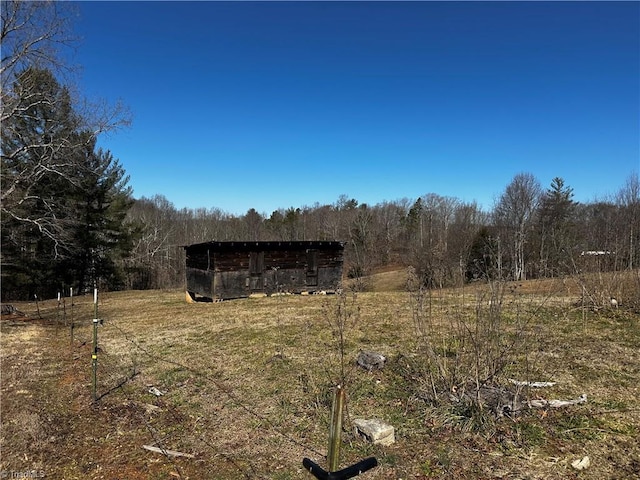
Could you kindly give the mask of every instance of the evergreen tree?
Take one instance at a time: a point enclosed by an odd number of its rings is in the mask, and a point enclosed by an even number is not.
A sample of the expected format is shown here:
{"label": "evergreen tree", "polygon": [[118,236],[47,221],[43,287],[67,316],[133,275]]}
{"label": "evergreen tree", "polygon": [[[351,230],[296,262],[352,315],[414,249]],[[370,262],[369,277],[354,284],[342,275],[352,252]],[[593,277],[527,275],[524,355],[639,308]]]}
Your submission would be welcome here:
{"label": "evergreen tree", "polygon": [[422,217],[424,209],[422,199],[420,196],[410,209],[407,215],[405,224],[406,224],[407,237],[410,242],[413,239],[418,239],[421,247],[423,246]]}
{"label": "evergreen tree", "polygon": [[130,241],[123,221],[130,204],[131,191],[126,186],[128,179],[120,164],[107,152],[96,150],[95,134],[81,129],[82,119],[74,110],[68,89],[59,84],[51,72],[41,69],[29,68],[17,77],[10,100],[15,104],[14,113],[2,123],[2,162],[1,185],[3,297],[24,298],[37,293],[41,296],[53,296],[63,283],[83,288],[101,278],[116,287],[119,283],[116,266],[117,260],[127,253]]}
{"label": "evergreen tree", "polygon": [[466,264],[466,280],[470,281],[482,279],[491,279],[493,280],[500,279],[498,266],[500,261],[499,254],[499,243],[496,237],[492,233],[489,227],[482,226],[476,235],[471,245],[469,252],[468,260]]}
{"label": "evergreen tree", "polygon": [[119,162],[110,152],[95,148],[95,141],[90,140],[85,143],[86,148],[78,153],[77,164],[78,181],[69,205],[75,219],[72,229],[72,250],[59,267],[59,277],[64,278],[66,284],[73,284],[82,291],[102,283],[114,288],[119,288],[125,283],[121,269],[122,261],[132,249],[134,225],[125,223],[127,212],[133,203],[131,188],[127,186],[129,178]]}
{"label": "evergreen tree", "polygon": [[565,185],[563,178],[555,177],[552,181],[550,187],[542,194],[539,210],[539,225],[540,264],[541,274],[545,276],[553,276],[568,273],[572,270],[572,252],[575,248],[575,230],[573,224],[575,214],[576,204],[573,200],[573,189]]}

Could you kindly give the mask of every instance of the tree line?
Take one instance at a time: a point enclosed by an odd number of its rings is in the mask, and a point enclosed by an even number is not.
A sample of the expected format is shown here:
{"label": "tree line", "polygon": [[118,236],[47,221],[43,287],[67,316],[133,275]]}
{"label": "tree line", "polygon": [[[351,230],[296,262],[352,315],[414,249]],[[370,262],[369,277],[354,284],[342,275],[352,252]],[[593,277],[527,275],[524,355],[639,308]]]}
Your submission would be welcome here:
{"label": "tree line", "polygon": [[136,289],[181,287],[184,282],[184,245],[209,241],[280,241],[337,240],[345,242],[345,276],[359,279],[382,269],[412,266],[426,287],[437,288],[483,279],[519,280],[558,277],[593,270],[623,270],[637,268],[640,261],[640,181],[637,173],[632,173],[617,193],[609,199],[583,203],[574,201],[572,188],[561,178],[555,177],[545,189],[531,173],[518,173],[506,187],[490,211],[484,211],[475,203],[430,193],[413,200],[404,199],[369,205],[343,195],[333,204],[278,209],[267,216],[251,209],[243,215],[230,215],[218,209],[177,209],[162,195],[135,200],[128,214],[128,221],[142,227],[142,235],[136,238],[130,257],[125,260],[127,287]]}
{"label": "tree line", "polygon": [[268,241],[339,240],[345,242],[345,275],[359,279],[384,267],[413,266],[425,286],[434,288],[487,278],[520,280],[573,274],[586,269],[633,269],[639,266],[640,220],[640,184],[637,171],[630,174],[622,188],[608,199],[584,203],[574,201],[572,188],[559,176],[544,188],[531,173],[518,173],[505,188],[490,211],[484,211],[475,203],[430,193],[415,199],[404,199],[369,205],[344,195],[331,204],[281,208],[267,215],[251,209],[243,215],[233,215],[215,208],[177,209],[163,195],[134,199],[125,170],[111,152],[97,147],[99,136],[129,123],[125,108],[83,100],[65,83],[59,51],[74,41],[69,34],[70,3],[2,1],[1,39],[3,50],[0,72],[2,82],[1,123],[1,225],[2,297],[19,299],[51,296],[65,288],[81,293],[95,287],[114,289],[178,288],[184,284],[184,245],[207,241]]}

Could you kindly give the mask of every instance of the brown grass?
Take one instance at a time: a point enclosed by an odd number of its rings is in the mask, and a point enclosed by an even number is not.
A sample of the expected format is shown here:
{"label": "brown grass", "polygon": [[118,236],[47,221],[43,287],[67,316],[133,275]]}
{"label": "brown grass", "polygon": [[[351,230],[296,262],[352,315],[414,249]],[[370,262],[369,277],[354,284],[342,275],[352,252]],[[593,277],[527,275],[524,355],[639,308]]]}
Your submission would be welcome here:
{"label": "brown grass", "polygon": [[[90,374],[92,298],[79,297],[63,317],[54,300],[39,304],[44,321],[2,321],[2,423],[0,472],[42,471],[50,478],[79,479],[158,479],[313,478],[301,468],[303,456],[325,465],[332,389],[341,379],[339,349],[331,328],[336,312],[338,296],[283,296],[212,303],[185,304],[183,291],[132,291],[101,294],[98,315],[105,323],[99,327],[99,402],[91,403]],[[574,282],[521,282],[505,288],[502,306],[505,318],[524,317],[535,336],[504,376],[557,381],[557,386],[530,394],[547,398],[573,398],[586,392],[588,403],[560,410],[534,410],[517,417],[479,420],[425,400],[423,369],[408,294],[398,291],[379,291],[384,284],[396,290],[404,273],[385,272],[374,284],[378,291],[348,295],[344,306],[352,314],[345,330],[347,409],[340,466],[346,466],[368,456],[376,456],[380,465],[362,478],[380,479],[399,478],[579,478],[589,479],[640,478],[640,400],[640,329],[638,312],[630,308],[581,308],[581,289],[573,288]],[[446,340],[453,318],[474,319],[479,307],[485,308],[490,295],[486,285],[477,284],[460,289],[432,292],[429,301],[434,340]],[[396,427],[396,443],[390,447],[371,446],[351,434],[351,418],[377,417]],[[369,372],[356,368],[354,358],[360,350],[377,350],[389,358],[384,371]],[[141,449],[142,445],[155,443],[163,448],[194,454],[195,458],[170,458]],[[573,469],[570,462],[589,455],[592,465],[581,473]],[[35,303],[15,305],[30,318],[37,318]],[[67,325],[72,314],[79,323],[72,346]],[[152,385],[166,393],[159,398],[147,392]]]}

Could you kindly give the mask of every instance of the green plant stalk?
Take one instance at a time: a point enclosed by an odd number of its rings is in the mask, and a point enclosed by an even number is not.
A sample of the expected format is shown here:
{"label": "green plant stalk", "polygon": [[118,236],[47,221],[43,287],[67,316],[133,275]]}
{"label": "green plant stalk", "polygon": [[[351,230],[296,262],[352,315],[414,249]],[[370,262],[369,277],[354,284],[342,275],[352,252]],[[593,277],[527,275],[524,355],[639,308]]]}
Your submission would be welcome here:
{"label": "green plant stalk", "polygon": [[339,464],[340,446],[341,440],[342,422],[345,393],[342,386],[338,385],[335,392],[332,408],[332,412],[329,439],[328,458],[328,466],[329,472],[334,472],[338,470]]}

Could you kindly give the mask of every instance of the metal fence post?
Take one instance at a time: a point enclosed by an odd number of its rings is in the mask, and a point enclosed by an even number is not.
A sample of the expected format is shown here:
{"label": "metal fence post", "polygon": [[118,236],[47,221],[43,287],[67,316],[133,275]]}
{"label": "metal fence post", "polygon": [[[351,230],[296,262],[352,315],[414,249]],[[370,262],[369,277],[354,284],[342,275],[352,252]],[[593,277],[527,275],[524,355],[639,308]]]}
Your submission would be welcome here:
{"label": "metal fence post", "polygon": [[70,323],[70,343],[71,347],[73,347],[74,335],[74,314],[73,293],[73,287],[70,287],[71,314],[69,315],[71,316]]}
{"label": "metal fence post", "polygon": [[94,288],[94,307],[93,330],[93,339],[92,362],[92,398],[94,402],[97,400],[97,368],[98,360],[97,362],[98,344],[98,337],[97,333],[99,320],[98,319],[98,293],[97,288]]}
{"label": "metal fence post", "polygon": [[98,365],[97,356],[98,349],[97,344],[98,338],[97,333],[99,320],[95,317],[93,320],[93,340],[92,363],[92,398],[94,402],[97,400],[97,363]]}

